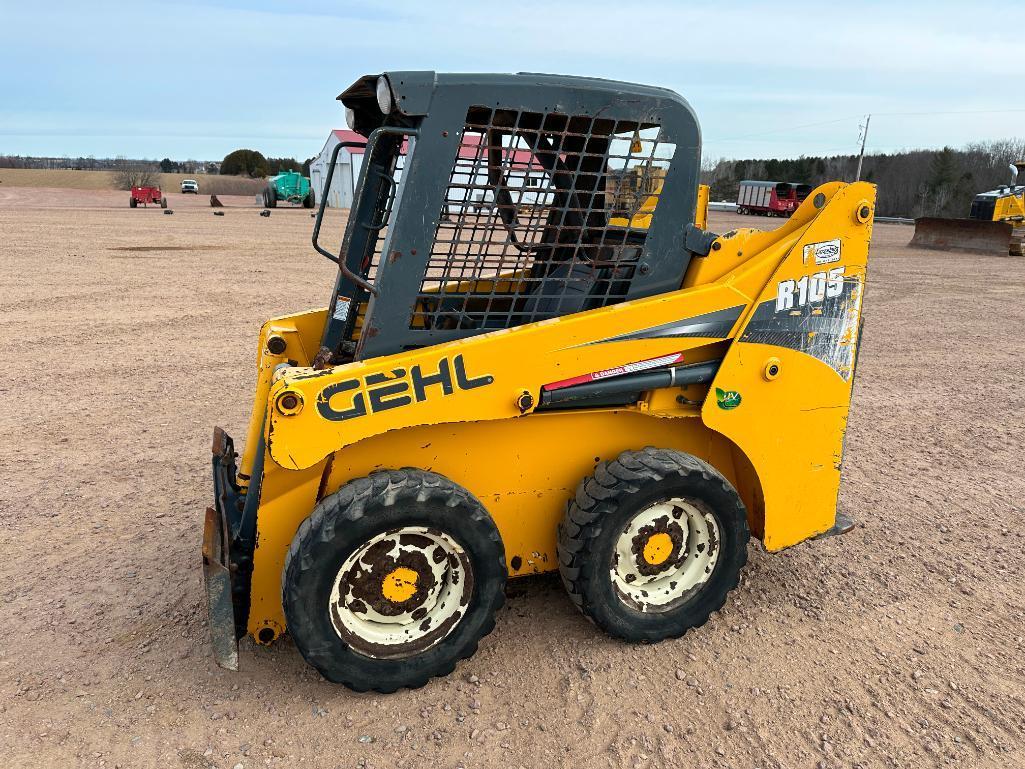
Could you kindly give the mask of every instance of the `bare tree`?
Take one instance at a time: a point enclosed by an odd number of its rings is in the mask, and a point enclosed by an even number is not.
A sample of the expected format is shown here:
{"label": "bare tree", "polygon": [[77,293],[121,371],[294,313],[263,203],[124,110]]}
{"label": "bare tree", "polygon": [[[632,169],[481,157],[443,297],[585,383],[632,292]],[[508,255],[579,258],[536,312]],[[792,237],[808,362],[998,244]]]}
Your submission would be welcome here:
{"label": "bare tree", "polygon": [[113,177],[113,185],[115,189],[124,190],[129,190],[133,187],[148,187],[159,186],[160,178],[159,171],[152,164],[139,161],[129,160],[120,155],[114,162]]}

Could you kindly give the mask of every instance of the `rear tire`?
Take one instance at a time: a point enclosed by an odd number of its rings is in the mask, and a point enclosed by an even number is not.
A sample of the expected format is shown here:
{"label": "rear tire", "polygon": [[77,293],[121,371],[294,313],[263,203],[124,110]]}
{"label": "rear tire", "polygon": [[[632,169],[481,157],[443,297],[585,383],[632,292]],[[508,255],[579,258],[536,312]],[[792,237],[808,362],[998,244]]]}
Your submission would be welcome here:
{"label": "rear tire", "polygon": [[350,482],[321,501],[299,529],[288,552],[282,578],[283,605],[289,631],[304,658],[327,679],[358,691],[392,692],[401,687],[419,688],[435,676],[448,675],[459,661],[473,655],[481,638],[493,629],[497,609],[502,605],[507,572],[503,546],[496,526],[482,504],[466,490],[438,474],[409,468],[376,472]]}
{"label": "rear tire", "polygon": [[138,204],[138,201],[133,197],[131,198],[130,199],[129,204],[130,208],[136,208]]}
{"label": "rear tire", "polygon": [[314,208],[315,204],[312,188],[307,195],[303,200],[302,204],[304,208],[310,209]]}
{"label": "rear tire", "polygon": [[265,204],[267,208],[272,208],[276,207],[276,193],[272,188],[268,187],[265,191],[264,195],[265,199]]}
{"label": "rear tire", "polygon": [[166,197],[162,197],[160,200],[160,206],[162,209],[166,209],[168,205],[168,202]]}
{"label": "rear tire", "polygon": [[728,593],[738,584],[740,571],[746,563],[749,534],[744,505],[732,485],[710,465],[683,452],[649,447],[643,450],[623,452],[617,459],[599,464],[594,474],[581,483],[560,527],[558,545],[560,574],[574,604],[597,625],[611,635],[632,642],[654,642],[683,635],[688,629],[703,626],[712,612],[722,608]]}

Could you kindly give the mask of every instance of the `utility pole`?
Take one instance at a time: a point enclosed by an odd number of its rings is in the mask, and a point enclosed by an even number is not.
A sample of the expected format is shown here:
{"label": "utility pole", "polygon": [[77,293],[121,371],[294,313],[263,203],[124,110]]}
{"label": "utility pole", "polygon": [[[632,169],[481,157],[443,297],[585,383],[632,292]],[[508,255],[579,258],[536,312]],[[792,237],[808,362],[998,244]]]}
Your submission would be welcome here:
{"label": "utility pole", "polygon": [[867,137],[871,114],[866,115],[866,122],[863,128],[861,139],[861,144],[856,173],[855,181],[860,181],[860,179]]}

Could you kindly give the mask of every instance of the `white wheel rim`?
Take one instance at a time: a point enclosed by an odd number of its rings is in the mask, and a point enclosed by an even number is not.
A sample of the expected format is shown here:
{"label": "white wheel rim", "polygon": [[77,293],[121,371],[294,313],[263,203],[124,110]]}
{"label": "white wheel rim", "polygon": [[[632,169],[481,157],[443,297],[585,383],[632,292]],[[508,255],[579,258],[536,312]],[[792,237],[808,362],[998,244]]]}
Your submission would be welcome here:
{"label": "white wheel rim", "polygon": [[329,613],[336,632],[353,650],[372,658],[391,658],[411,656],[432,647],[452,632],[465,612],[473,591],[473,577],[469,557],[461,545],[448,535],[436,529],[419,526],[408,526],[387,531],[373,537],[348,556],[337,572],[329,598]]}
{"label": "white wheel rim", "polygon": [[680,498],[673,498],[649,506],[631,519],[616,540],[610,571],[615,590],[620,599],[633,608],[643,612],[665,612],[690,600],[711,577],[718,559],[721,538],[718,524],[712,514],[697,502]]}

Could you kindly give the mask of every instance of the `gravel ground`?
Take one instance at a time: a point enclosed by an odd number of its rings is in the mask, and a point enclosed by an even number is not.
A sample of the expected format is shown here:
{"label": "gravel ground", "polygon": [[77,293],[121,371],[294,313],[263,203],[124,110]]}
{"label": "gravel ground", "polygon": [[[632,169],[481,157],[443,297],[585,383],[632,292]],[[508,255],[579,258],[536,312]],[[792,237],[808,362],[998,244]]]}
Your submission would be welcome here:
{"label": "gravel ground", "polygon": [[[219,670],[208,652],[199,557],[202,515],[210,497],[210,426],[243,435],[254,382],[253,360],[258,323],[270,316],[326,303],[333,267],[311,251],[308,212],[279,210],[261,219],[252,205],[215,217],[201,207],[182,207],[174,217],[101,200],[62,210],[37,189],[32,204],[7,187],[0,204],[0,294],[8,374],[0,382],[0,600],[0,761],[7,767],[538,767],[1013,767],[1025,765],[1025,617],[1022,606],[1025,492],[1020,460],[1025,415],[1022,329],[1025,325],[1025,261],[909,251],[907,226],[877,225],[840,505],[862,524],[850,534],[768,555],[753,543],[742,585],[706,626],[682,639],[653,646],[629,645],[607,639],[577,613],[552,576],[513,582],[495,631],[451,677],[391,696],[358,695],[318,679],[287,638],[269,650],[243,643],[241,673]],[[712,228],[772,225],[764,219],[712,214]],[[332,211],[325,231],[340,233],[341,216]]]}
{"label": "gravel ground", "polygon": [[[0,211],[23,210],[100,208],[109,209],[124,208],[129,210],[130,193],[126,191],[107,189],[102,190],[49,187],[23,187],[4,185],[0,187]],[[164,192],[171,210],[183,208],[193,209],[198,208],[210,210],[210,193],[192,194],[183,194],[165,186]],[[258,208],[254,195],[217,195],[224,207]],[[159,206],[145,206],[143,210],[159,209]]]}

